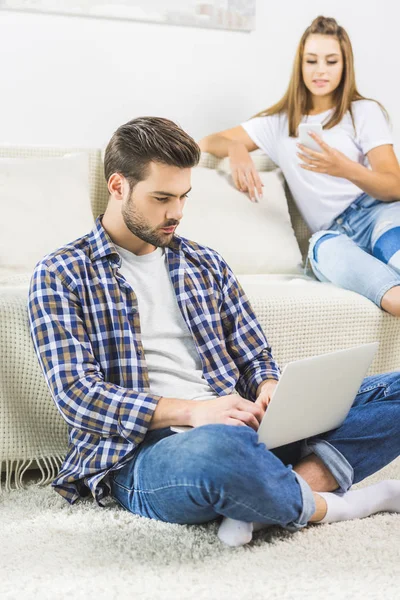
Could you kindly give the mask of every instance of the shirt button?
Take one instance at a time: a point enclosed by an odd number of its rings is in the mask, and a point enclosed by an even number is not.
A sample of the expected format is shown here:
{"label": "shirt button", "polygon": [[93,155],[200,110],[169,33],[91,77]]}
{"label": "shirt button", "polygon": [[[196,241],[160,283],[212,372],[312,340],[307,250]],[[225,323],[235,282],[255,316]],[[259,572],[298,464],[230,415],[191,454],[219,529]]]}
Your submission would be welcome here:
{"label": "shirt button", "polygon": [[141,349],[138,349],[137,351],[137,355],[140,356],[142,356],[143,352]]}
{"label": "shirt button", "polygon": [[338,218],[337,221],[337,222],[340,226],[343,222],[343,219],[342,218]]}

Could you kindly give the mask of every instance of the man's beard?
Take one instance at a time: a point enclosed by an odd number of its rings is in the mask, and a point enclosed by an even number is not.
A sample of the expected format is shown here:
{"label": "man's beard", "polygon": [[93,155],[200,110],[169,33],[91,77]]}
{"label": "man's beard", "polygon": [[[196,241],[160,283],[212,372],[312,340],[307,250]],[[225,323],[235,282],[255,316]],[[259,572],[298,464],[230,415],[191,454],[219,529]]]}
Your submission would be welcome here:
{"label": "man's beard", "polygon": [[[125,206],[123,205],[121,213],[126,226],[134,235],[147,243],[157,247],[165,247],[169,245],[174,234],[168,234],[164,232],[160,231],[160,227],[152,228],[147,221],[137,210],[131,197]],[[171,221],[171,220],[161,226],[166,227],[172,227],[179,224],[179,221]]]}

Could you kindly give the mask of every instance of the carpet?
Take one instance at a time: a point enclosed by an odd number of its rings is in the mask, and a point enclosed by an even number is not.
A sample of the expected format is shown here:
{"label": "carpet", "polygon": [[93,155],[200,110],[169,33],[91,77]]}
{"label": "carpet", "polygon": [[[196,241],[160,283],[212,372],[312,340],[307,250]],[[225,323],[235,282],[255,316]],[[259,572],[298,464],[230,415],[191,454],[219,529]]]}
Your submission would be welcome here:
{"label": "carpet", "polygon": [[[26,483],[26,489],[4,492],[0,497],[0,600],[116,599],[214,600],[351,599],[396,600],[400,599],[400,514],[383,513],[361,520],[322,525],[313,525],[293,534],[274,526],[256,533],[251,544],[238,548],[230,548],[222,544],[217,537],[218,520],[202,525],[179,525],[160,522],[133,515],[115,504],[102,509],[88,499],[72,507],[48,486],[40,487],[32,476]],[[400,459],[352,489],[358,488],[382,479],[398,477]]]}

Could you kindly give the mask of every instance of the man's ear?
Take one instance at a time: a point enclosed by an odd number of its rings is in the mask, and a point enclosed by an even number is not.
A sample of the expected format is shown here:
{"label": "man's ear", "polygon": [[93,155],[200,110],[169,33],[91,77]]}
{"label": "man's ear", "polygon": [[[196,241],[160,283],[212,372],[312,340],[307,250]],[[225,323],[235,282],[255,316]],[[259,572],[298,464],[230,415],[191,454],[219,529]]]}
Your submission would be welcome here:
{"label": "man's ear", "polygon": [[124,200],[124,194],[126,186],[128,186],[128,182],[124,176],[118,173],[113,173],[110,177],[108,181],[108,189],[110,194],[117,200]]}

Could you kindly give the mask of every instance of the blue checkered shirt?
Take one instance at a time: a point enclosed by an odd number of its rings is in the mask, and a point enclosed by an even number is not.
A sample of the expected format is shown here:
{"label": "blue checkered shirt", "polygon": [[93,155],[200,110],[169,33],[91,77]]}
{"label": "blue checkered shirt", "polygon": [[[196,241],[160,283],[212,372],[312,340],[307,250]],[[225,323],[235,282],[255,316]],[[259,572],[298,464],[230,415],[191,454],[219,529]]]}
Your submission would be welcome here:
{"label": "blue checkered shirt", "polygon": [[[92,493],[98,504],[111,492],[107,475],[122,466],[145,437],[160,397],[151,392],[140,331],[137,297],[119,270],[122,261],[111,239],[102,226],[101,215],[90,233],[44,257],[35,268],[31,281],[28,308],[33,343],[49,389],[59,411],[68,424],[69,438],[68,453],[52,486],[71,503]],[[202,362],[204,378],[217,395],[231,394],[236,390],[245,398],[254,401],[259,384],[266,379],[279,379],[279,369],[272,357],[270,348],[248,300],[230,268],[217,252],[176,235],[165,250],[168,267],[179,307],[191,333]]]}

